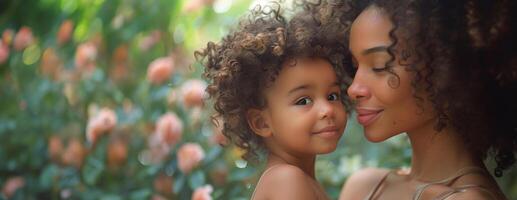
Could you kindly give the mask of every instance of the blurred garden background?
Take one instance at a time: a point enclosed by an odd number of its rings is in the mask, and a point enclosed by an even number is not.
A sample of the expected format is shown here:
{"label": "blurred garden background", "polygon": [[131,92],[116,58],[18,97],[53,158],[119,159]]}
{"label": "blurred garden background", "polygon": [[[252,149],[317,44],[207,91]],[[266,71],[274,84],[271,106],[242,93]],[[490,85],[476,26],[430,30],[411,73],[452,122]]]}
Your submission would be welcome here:
{"label": "blurred garden background", "polygon": [[[105,200],[138,199],[249,199],[262,165],[253,165],[240,159],[241,151],[231,146],[222,147],[225,141],[219,130],[210,121],[211,108],[202,102],[205,84],[201,77],[202,67],[194,61],[193,52],[203,47],[209,41],[220,40],[249,8],[267,1],[236,0],[1,0],[0,5],[0,145],[0,199],[101,199]],[[364,141],[360,127],[351,119],[337,152],[320,157],[317,162],[317,176],[332,198],[337,198],[342,184],[351,172],[367,166],[395,167],[408,166],[411,153],[405,136],[393,138],[386,142],[374,145]],[[517,171],[515,167],[497,181],[510,199],[517,199]]]}

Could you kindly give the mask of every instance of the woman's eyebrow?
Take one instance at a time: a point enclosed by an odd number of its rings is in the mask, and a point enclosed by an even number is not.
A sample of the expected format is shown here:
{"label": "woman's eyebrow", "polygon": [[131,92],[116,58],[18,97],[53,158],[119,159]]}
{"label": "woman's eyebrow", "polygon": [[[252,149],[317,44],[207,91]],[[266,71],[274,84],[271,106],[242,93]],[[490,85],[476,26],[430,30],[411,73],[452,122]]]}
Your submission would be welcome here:
{"label": "woman's eyebrow", "polygon": [[389,49],[388,48],[387,46],[378,46],[370,48],[369,48],[362,51],[362,55],[365,55],[378,52],[385,52]]}

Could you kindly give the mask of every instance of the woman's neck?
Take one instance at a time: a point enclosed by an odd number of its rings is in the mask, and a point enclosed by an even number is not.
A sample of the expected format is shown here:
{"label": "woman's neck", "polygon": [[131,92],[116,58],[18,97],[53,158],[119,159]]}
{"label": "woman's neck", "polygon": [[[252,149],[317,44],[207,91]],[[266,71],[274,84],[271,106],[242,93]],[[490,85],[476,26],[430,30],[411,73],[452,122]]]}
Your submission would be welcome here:
{"label": "woman's neck", "polygon": [[438,132],[433,128],[434,122],[429,122],[426,126],[408,133],[413,152],[412,159],[412,164],[410,176],[414,179],[421,181],[435,181],[444,179],[454,174],[459,170],[465,167],[474,166],[484,168],[484,164],[480,158],[469,151],[457,133],[448,128],[444,128],[442,131]]}
{"label": "woman's neck", "polygon": [[299,158],[303,156],[295,156],[289,154],[285,152],[270,152],[268,156],[268,162],[266,167],[268,168],[274,165],[279,164],[288,164],[293,165],[299,168],[303,171],[309,176],[314,179],[315,177],[315,156],[304,156],[301,158]]}

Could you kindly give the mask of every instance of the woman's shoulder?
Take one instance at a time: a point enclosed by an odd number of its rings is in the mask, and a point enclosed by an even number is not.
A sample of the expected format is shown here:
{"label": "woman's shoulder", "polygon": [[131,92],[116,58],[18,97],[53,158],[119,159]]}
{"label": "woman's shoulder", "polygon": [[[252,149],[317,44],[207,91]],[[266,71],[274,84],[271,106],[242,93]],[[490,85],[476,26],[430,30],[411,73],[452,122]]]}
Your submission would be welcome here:
{"label": "woman's shoulder", "polygon": [[256,188],[256,196],[263,196],[264,192],[269,199],[314,199],[315,194],[309,179],[310,178],[304,171],[297,167],[292,165],[284,164],[278,164],[269,168],[264,171]]}
{"label": "woman's shoulder", "polygon": [[375,168],[365,168],[353,173],[347,180],[343,186],[339,199],[364,199],[382,180],[390,170],[389,169]]}

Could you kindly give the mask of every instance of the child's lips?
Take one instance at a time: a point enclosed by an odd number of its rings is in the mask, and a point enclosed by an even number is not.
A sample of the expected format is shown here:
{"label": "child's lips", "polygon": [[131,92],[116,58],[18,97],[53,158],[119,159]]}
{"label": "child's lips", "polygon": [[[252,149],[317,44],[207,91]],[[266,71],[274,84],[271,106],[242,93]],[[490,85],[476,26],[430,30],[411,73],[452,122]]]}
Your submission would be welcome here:
{"label": "child's lips", "polygon": [[329,138],[333,138],[340,135],[339,131],[338,133],[338,128],[335,126],[328,126],[315,132],[312,133],[314,134],[322,137]]}

